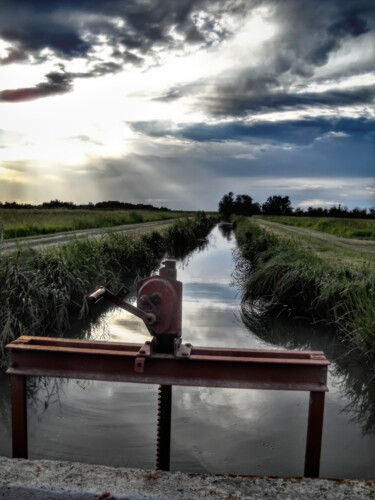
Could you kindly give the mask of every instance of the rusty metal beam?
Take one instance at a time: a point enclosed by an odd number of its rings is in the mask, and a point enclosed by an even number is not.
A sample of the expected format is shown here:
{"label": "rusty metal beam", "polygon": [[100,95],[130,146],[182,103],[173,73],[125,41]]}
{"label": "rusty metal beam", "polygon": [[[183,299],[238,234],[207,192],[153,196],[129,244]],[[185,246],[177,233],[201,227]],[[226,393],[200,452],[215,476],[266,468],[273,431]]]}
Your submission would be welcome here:
{"label": "rusty metal beam", "polygon": [[165,385],[198,386],[236,388],[276,390],[289,390],[326,392],[327,368],[329,364],[322,352],[270,351],[193,347],[189,359],[179,358],[164,354],[154,354],[150,357],[145,358],[144,371],[139,373],[134,370],[135,362],[142,345],[138,344],[115,343],[91,341],[80,341],[33,337],[21,337],[7,346],[10,351],[10,367],[7,372],[12,375],[47,376],[143,383]]}

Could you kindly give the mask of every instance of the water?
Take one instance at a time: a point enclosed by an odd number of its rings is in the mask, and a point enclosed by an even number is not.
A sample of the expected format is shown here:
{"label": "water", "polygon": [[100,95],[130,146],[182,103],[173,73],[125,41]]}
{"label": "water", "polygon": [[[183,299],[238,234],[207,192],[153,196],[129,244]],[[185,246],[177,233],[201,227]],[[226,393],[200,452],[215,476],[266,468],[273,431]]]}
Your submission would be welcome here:
{"label": "water", "polygon": [[[242,322],[236,288],[230,285],[234,264],[232,253],[235,241],[215,228],[207,250],[194,254],[187,262],[178,265],[178,277],[184,284],[183,309],[183,341],[197,346],[261,348],[288,348],[322,350],[332,362],[329,372],[329,391],[326,401],[321,468],[321,477],[350,478],[375,478],[375,386],[369,382],[370,376],[360,363],[347,357],[331,332],[321,329],[312,329],[301,323],[275,320],[254,333]],[[303,472],[309,394],[296,392],[173,387],[171,469],[185,471],[290,476],[301,476]],[[157,386],[91,381],[49,379],[35,380],[29,390],[29,455],[31,459],[57,459],[118,466],[155,468]],[[111,341],[143,342],[150,337],[142,321],[118,309],[111,309],[93,331],[93,336]],[[3,376],[0,380],[0,455],[11,456],[9,393],[8,381]]]}

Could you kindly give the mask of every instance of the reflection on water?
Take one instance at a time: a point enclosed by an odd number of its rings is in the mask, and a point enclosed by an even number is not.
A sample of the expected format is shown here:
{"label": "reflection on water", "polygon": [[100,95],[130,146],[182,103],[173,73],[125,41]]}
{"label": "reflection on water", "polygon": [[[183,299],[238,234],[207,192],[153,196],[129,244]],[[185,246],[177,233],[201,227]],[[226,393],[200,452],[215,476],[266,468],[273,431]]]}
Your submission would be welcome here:
{"label": "reflection on water", "polygon": [[[224,346],[254,348],[283,348],[323,350],[331,362],[324,428],[321,475],[326,477],[375,478],[374,407],[374,387],[362,366],[349,358],[330,331],[306,326],[302,323],[277,320],[252,324],[244,309],[240,310],[236,287],[229,285],[235,264],[231,254],[235,244],[227,227],[220,231],[217,227],[211,238],[209,247],[179,264],[178,277],[184,284],[183,307],[183,341],[198,346]],[[307,422],[308,394],[296,392],[173,387],[172,449],[171,465],[174,470],[290,476],[302,475]],[[62,459],[121,466],[154,468],[155,460],[157,386],[106,382],[45,379],[33,379],[29,389],[29,440],[30,458]],[[95,327],[85,324],[86,335],[111,341],[144,342],[149,335],[142,321],[117,308],[100,311]],[[1,381],[0,454],[10,456],[8,385],[3,377]]]}
{"label": "reflection on water", "polygon": [[342,409],[352,421],[360,424],[364,434],[375,434],[375,373],[372,374],[373,370],[359,354],[350,350],[342,344],[335,333],[329,327],[309,325],[303,320],[293,320],[286,318],[273,318],[268,316],[258,317],[254,316],[252,308],[242,304],[241,309],[241,316],[243,323],[260,338],[269,343],[282,348],[303,350],[324,351],[325,355],[332,363],[329,369],[331,382],[347,400],[347,405]]}

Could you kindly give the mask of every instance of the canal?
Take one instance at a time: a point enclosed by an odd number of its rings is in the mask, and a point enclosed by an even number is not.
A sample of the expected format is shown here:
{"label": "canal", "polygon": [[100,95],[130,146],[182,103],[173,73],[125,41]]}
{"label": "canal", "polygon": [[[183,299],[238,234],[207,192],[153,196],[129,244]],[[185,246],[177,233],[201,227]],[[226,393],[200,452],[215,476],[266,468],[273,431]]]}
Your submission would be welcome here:
{"label": "canal", "polygon": [[[329,373],[329,391],[326,400],[321,467],[321,477],[375,479],[375,375],[345,350],[330,331],[298,322],[275,319],[260,327],[242,319],[237,288],[233,283],[235,241],[232,234],[217,227],[213,231],[207,246],[178,264],[178,279],[183,282],[183,341],[198,346],[274,349],[283,348],[322,350],[331,362]],[[180,471],[285,476],[301,476],[303,471],[309,394],[296,392],[173,387],[171,469]],[[153,469],[155,465],[157,386],[132,384],[58,379],[36,379],[30,381],[28,402],[29,420],[29,458],[34,459],[68,460],[99,464]],[[111,308],[85,334],[97,339],[141,343],[150,338],[142,321],[119,309]],[[0,378],[0,455],[11,457],[9,384],[4,373]]]}

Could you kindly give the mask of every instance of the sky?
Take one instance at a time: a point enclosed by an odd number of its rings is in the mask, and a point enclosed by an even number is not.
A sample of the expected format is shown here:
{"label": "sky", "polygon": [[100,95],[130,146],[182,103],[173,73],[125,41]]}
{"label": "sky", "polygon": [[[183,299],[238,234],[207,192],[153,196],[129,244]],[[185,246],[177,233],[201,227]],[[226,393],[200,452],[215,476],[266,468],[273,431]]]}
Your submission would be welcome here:
{"label": "sky", "polygon": [[0,0],[0,200],[35,204],[56,199],[80,204],[110,200],[166,206],[173,209],[215,210],[224,193],[247,194],[261,204],[271,195],[288,195],[294,208],[342,206],[368,208],[375,205],[375,0],[23,0]]}

